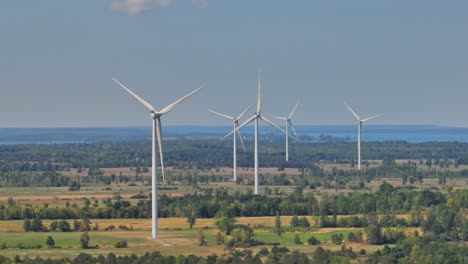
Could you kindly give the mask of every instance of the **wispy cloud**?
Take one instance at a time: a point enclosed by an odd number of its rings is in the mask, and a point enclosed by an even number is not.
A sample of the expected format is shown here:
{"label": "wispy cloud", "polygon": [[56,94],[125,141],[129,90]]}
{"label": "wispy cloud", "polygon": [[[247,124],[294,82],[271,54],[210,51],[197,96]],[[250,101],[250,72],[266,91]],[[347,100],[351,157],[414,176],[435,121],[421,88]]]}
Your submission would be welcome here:
{"label": "wispy cloud", "polygon": [[[145,11],[150,10],[154,8],[166,8],[170,6],[174,0],[114,0],[111,6],[112,10],[126,13],[130,15],[137,15]],[[208,0],[191,0],[193,8],[208,8]]]}
{"label": "wispy cloud", "polygon": [[115,0],[112,4],[112,9],[117,11],[124,12],[130,15],[137,15],[147,10],[149,10],[158,7],[165,8],[169,6],[171,4],[172,0]]}

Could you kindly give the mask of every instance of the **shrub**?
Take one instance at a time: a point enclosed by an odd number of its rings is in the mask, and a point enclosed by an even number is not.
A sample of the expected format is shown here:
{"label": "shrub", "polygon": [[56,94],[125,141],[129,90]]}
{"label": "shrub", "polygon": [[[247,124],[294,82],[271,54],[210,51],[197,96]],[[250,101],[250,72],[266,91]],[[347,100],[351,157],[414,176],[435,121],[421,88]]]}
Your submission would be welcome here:
{"label": "shrub", "polygon": [[337,234],[332,234],[331,237],[332,242],[338,245],[342,243],[343,239],[343,234],[341,233]]}
{"label": "shrub", "polygon": [[88,232],[85,232],[81,235],[80,240],[80,244],[81,248],[85,249],[89,248],[89,242],[90,238],[88,234]]}
{"label": "shrub", "polygon": [[148,196],[143,194],[137,194],[130,197],[132,199],[144,199],[148,198]]}
{"label": "shrub", "polygon": [[265,256],[269,254],[269,250],[267,248],[263,247],[264,248],[261,248],[259,252],[256,254],[259,256]]}
{"label": "shrub", "polygon": [[46,241],[46,245],[50,248],[55,246],[55,242],[53,238],[51,237],[53,236],[48,236],[47,240]]}
{"label": "shrub", "polygon": [[295,234],[294,239],[294,243],[297,244],[302,244],[302,242],[300,238],[299,234]]}
{"label": "shrub", "polygon": [[115,226],[113,225],[111,225],[105,228],[106,231],[111,231],[115,229]]}
{"label": "shrub", "polygon": [[118,241],[113,243],[113,247],[116,248],[126,248],[128,245],[127,241],[123,241],[125,240],[121,241]]}
{"label": "shrub", "polygon": [[28,244],[18,243],[16,246],[16,248],[21,249],[38,249],[42,248],[42,245],[36,244],[37,245],[32,244]]}
{"label": "shrub", "polygon": [[289,252],[289,249],[286,247],[281,247],[273,246],[271,250],[271,252],[275,254],[278,253],[285,253]]}
{"label": "shrub", "polygon": [[308,241],[308,245],[319,245],[321,242],[313,236],[312,236],[306,241]]}

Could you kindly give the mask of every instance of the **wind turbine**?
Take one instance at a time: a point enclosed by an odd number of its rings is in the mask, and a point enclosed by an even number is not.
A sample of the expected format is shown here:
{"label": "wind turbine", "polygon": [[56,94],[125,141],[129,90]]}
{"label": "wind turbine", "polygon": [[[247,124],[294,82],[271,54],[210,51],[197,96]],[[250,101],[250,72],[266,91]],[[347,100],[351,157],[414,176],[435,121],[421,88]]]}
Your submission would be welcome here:
{"label": "wind turbine", "polygon": [[[254,146],[255,146],[254,151],[254,170],[255,184],[255,188],[254,193],[258,195],[258,184],[259,186],[258,177],[258,132],[259,120],[261,120],[267,124],[274,127],[283,133],[286,133],[282,129],[267,118],[261,114],[261,73],[259,70],[258,84],[257,107],[256,113],[235,130],[239,130],[243,127],[252,122],[255,121]],[[226,137],[233,133],[233,132],[229,133]]]}
{"label": "wind turbine", "polygon": [[[246,109],[236,118],[211,110],[208,110],[211,112],[219,116],[232,120],[233,124],[233,132],[232,130],[233,136],[233,181],[237,183],[237,160],[236,156],[237,150],[236,141],[236,130],[239,126],[239,121],[252,106],[250,106]],[[237,130],[237,134],[239,135],[240,141],[242,145],[245,154],[245,147],[239,130]]]}
{"label": "wind turbine", "polygon": [[296,140],[299,140],[299,138],[297,134],[291,121],[291,119],[295,112],[299,104],[300,103],[296,103],[296,104],[289,116],[285,117],[275,117],[273,118],[279,119],[285,121],[285,128],[286,136],[285,134],[286,140],[286,161],[289,161],[289,153],[288,149],[289,143],[289,129],[290,127],[295,136]]}
{"label": "wind turbine", "polygon": [[188,94],[184,96],[172,103],[167,106],[160,111],[158,111],[150,104],[133,92],[131,90],[114,78],[111,79],[123,88],[132,96],[142,104],[146,108],[150,111],[153,120],[152,137],[152,204],[152,238],[157,238],[158,229],[157,224],[157,183],[157,172],[156,149],[156,139],[158,142],[159,148],[159,152],[161,164],[163,181],[164,183],[164,172],[163,155],[162,148],[161,125],[161,116],[162,116],[168,113],[192,95],[208,85],[205,84]]}
{"label": "wind turbine", "polygon": [[378,117],[382,115],[377,115],[370,117],[362,119],[357,115],[349,105],[345,102],[345,103],[344,103],[349,110],[354,116],[357,120],[358,124],[358,138],[357,142],[358,154],[358,170],[362,169],[361,168],[361,130],[362,124],[370,120]]}

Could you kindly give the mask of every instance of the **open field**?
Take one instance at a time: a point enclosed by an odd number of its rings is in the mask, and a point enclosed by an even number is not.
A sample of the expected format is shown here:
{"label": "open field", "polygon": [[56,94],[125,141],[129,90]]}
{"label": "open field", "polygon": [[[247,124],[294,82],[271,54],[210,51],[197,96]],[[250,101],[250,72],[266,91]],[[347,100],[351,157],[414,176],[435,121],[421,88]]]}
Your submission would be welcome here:
{"label": "open field", "polygon": [[[159,251],[163,254],[170,255],[176,255],[194,252],[198,255],[223,254],[225,250],[224,246],[215,244],[215,238],[218,231],[214,226],[214,219],[197,219],[197,223],[192,230],[189,229],[185,218],[164,218],[159,220],[160,230],[160,238],[156,240],[150,239],[151,220],[128,219],[91,220],[93,224],[98,223],[101,228],[112,224],[116,226],[121,225],[132,226],[134,231],[90,231],[90,245],[98,245],[99,249],[89,249],[85,251],[93,255],[106,254],[110,252],[120,255],[128,255],[133,253],[140,255],[148,251]],[[0,227],[0,244],[6,243],[7,248],[0,251],[0,255],[11,256],[18,255],[22,256],[61,257],[73,257],[84,251],[79,246],[79,238],[82,232],[43,232],[35,233],[22,231],[22,221],[2,221]],[[296,232],[305,243],[311,235],[322,241],[322,247],[338,251],[342,246],[330,242],[332,234],[342,233],[346,239],[348,232],[362,230],[362,228],[325,228],[317,229],[313,228],[309,231],[286,232],[280,238],[271,231],[263,229],[255,229],[254,239],[267,242],[275,242],[294,250],[299,250],[306,253],[312,253],[317,246],[301,245],[294,244],[294,235]],[[274,217],[266,217],[244,218],[238,218],[238,223],[254,226],[260,224],[273,227]],[[357,243],[346,243],[347,246],[351,246],[356,250],[363,248],[368,252],[372,252],[383,247]],[[197,233],[199,228],[203,228],[205,237],[208,243],[206,247],[197,246]],[[18,243],[29,245],[43,244],[42,249],[27,249],[19,250],[15,248]],[[53,237],[57,246],[62,247],[50,249],[45,246],[45,242],[49,234]],[[111,244],[120,240],[128,241],[128,248],[113,248]],[[284,224],[289,222],[291,217],[282,217],[281,220]],[[258,250],[262,247],[252,247],[253,252]],[[412,232],[417,229],[407,229],[407,232]],[[45,226],[51,221],[44,221]]]}

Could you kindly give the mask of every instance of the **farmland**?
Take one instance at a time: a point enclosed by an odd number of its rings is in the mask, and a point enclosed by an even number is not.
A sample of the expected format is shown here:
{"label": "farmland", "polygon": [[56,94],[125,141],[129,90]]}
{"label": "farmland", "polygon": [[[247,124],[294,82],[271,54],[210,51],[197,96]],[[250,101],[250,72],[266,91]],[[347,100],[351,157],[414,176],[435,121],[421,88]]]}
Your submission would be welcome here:
{"label": "farmland", "polygon": [[[253,170],[247,166],[238,168],[238,182],[231,181],[232,169],[228,166],[212,166],[202,160],[196,167],[186,159],[166,168],[167,182],[159,184],[159,239],[151,240],[151,193],[149,168],[144,160],[138,162],[107,156],[109,149],[118,150],[129,145],[120,143],[103,145],[97,144],[88,146],[66,146],[70,152],[66,159],[57,154],[44,163],[39,152],[32,155],[19,155],[16,160],[3,160],[0,167],[0,177],[6,185],[0,189],[0,255],[11,259],[33,257],[60,259],[65,258],[73,259],[83,252],[96,258],[113,254],[120,256],[145,256],[147,252],[159,252],[165,256],[194,255],[206,258],[214,255],[228,259],[257,257],[264,262],[268,259],[267,249],[271,257],[284,258],[297,251],[311,259],[328,258],[363,263],[400,248],[403,243],[415,243],[419,245],[438,244],[436,237],[444,237],[450,246],[465,246],[468,232],[466,209],[468,205],[466,166],[461,159],[420,159],[414,158],[365,160],[364,171],[358,172],[352,161],[345,158],[315,161],[304,167],[292,164],[288,167],[260,167],[260,195],[253,195]],[[85,232],[89,237],[89,247],[84,249],[80,241]],[[233,219],[228,229],[220,223],[221,219]],[[123,166],[100,166],[118,160]],[[275,158],[267,153],[265,163],[273,163]],[[56,150],[65,146],[52,146],[40,151]],[[50,236],[54,241],[54,247],[45,245]],[[91,163],[86,155],[100,156]],[[200,144],[191,142],[186,148],[193,149]],[[94,149],[92,153],[81,153],[82,148]],[[24,146],[20,152],[34,150],[29,146]],[[117,242],[126,242],[124,247],[116,247]],[[177,156],[177,149],[171,149],[170,154]],[[189,223],[190,218],[194,219],[192,229]],[[80,153],[81,160],[72,158]],[[203,150],[209,155],[210,148]],[[295,155],[303,151],[296,149]]]}

